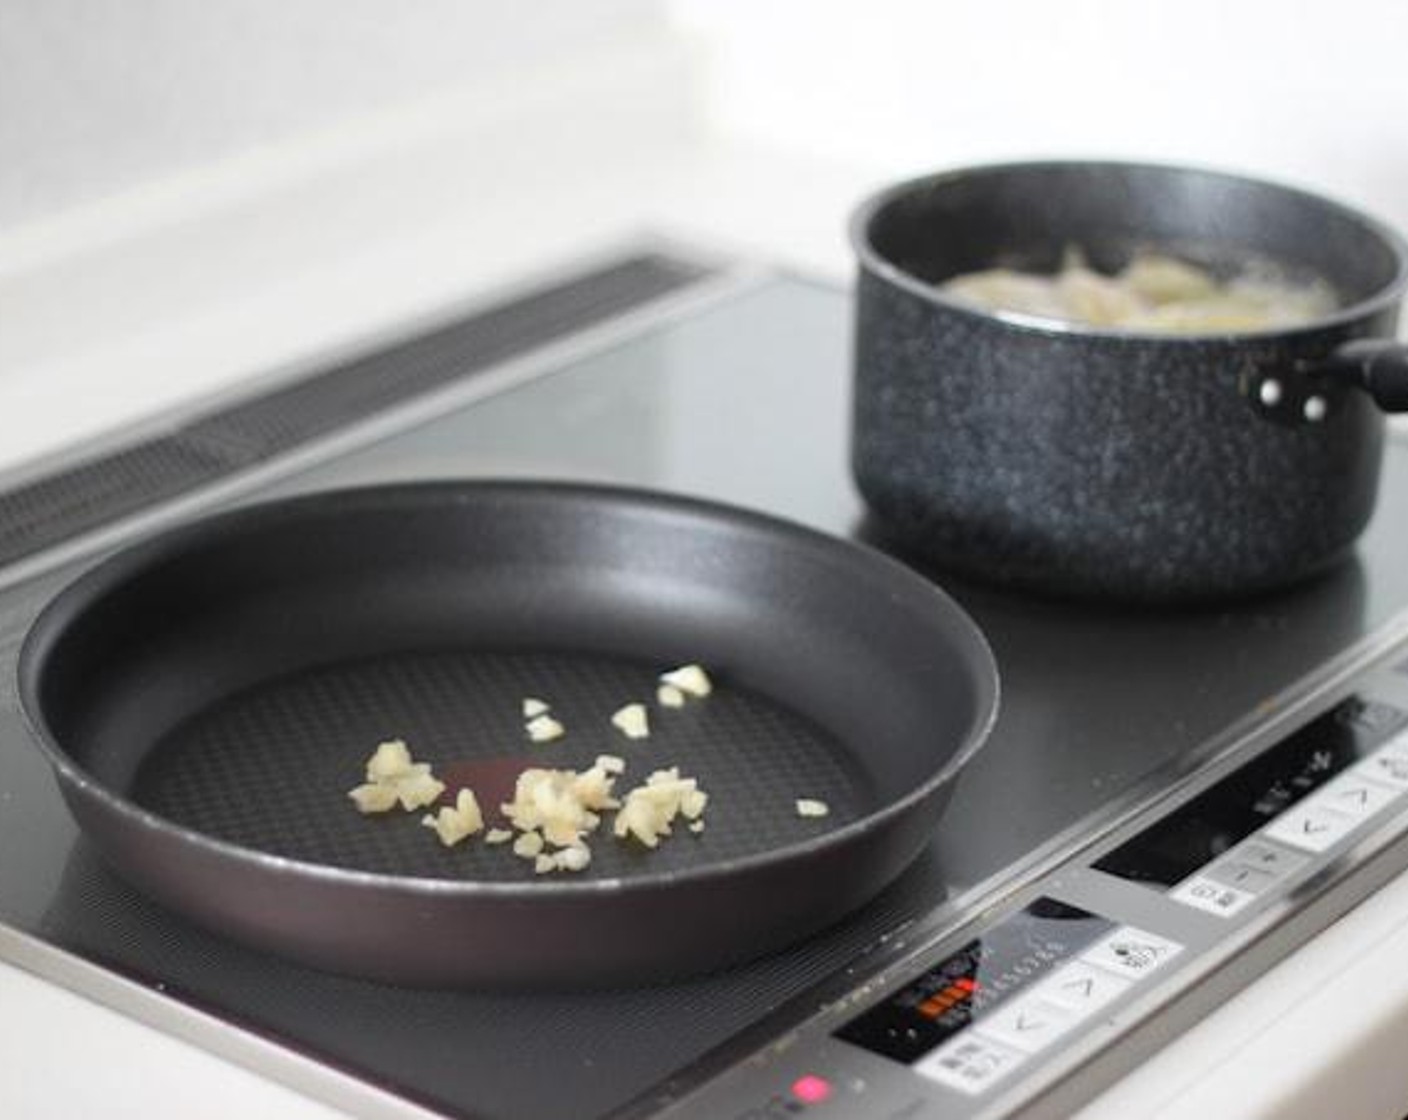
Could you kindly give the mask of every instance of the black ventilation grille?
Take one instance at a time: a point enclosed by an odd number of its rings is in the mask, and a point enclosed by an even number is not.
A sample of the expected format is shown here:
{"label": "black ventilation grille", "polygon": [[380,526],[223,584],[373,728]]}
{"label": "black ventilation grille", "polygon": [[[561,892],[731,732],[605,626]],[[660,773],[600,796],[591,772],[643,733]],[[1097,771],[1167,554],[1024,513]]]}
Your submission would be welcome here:
{"label": "black ventilation grille", "polygon": [[51,473],[0,493],[0,567],[264,461],[345,426],[618,315],[705,278],[710,269],[658,253],[630,257],[437,328],[409,340],[308,375],[256,397],[194,419],[179,428]]}

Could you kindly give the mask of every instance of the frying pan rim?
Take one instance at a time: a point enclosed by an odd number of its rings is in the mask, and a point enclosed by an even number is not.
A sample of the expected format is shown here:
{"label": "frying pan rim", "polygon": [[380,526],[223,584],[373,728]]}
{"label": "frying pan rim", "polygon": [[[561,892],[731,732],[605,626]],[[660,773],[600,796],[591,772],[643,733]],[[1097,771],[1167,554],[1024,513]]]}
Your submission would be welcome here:
{"label": "frying pan rim", "polygon": [[[1408,286],[1408,241],[1386,222],[1356,207],[1316,191],[1270,179],[1202,165],[1170,162],[1105,159],[1052,159],[983,163],[916,175],[874,191],[857,204],[848,223],[849,240],[862,271],[944,310],[1042,337],[1087,338],[1106,344],[1150,345],[1192,348],[1211,345],[1239,346],[1270,338],[1291,340],[1357,322],[1399,302]],[[1341,213],[1381,240],[1394,254],[1397,266],[1394,275],[1376,291],[1359,300],[1302,324],[1223,332],[1171,333],[1131,328],[1115,329],[1001,311],[990,311],[946,296],[937,285],[927,282],[895,264],[872,243],[871,228],[874,218],[891,204],[912,193],[979,176],[1055,169],[1184,173],[1229,181],[1305,200]]]}
{"label": "frying pan rim", "polygon": [[[75,793],[97,801],[125,822],[225,860],[337,884],[408,895],[520,901],[544,897],[555,899],[659,892],[783,866],[850,843],[903,815],[953,781],[989,738],[1000,708],[1001,686],[997,662],[988,639],[968,613],[944,589],[866,543],[828,534],[782,517],[711,499],[627,485],[540,478],[489,477],[466,479],[449,478],[341,487],[255,502],[200,517],[123,548],[88,567],[48,600],[25,634],[16,666],[22,718],[52,766]],[[603,503],[702,517],[727,528],[748,527],[857,564],[870,565],[890,583],[927,602],[960,630],[971,648],[977,715],[958,750],[933,774],[900,797],[840,827],[800,841],[696,867],[598,879],[491,881],[401,875],[348,868],[285,856],[219,838],[168,819],[125,798],[77,763],[57,741],[39,703],[39,684],[50,647],[93,602],[158,560],[258,525],[298,516],[310,508],[326,510],[371,501],[393,501],[405,494],[425,501],[468,491],[474,495]]]}

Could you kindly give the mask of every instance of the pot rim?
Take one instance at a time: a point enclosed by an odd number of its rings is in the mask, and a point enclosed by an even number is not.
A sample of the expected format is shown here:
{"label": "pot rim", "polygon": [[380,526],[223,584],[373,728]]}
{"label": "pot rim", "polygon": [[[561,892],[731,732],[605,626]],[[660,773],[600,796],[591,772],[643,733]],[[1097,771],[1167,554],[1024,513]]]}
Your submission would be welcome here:
{"label": "pot rim", "polygon": [[[853,210],[848,224],[849,239],[862,271],[946,310],[1033,334],[1179,346],[1296,337],[1362,320],[1400,301],[1408,287],[1408,241],[1390,225],[1360,209],[1318,192],[1260,177],[1196,165],[1163,162],[1105,159],[1038,159],[973,164],[914,176],[891,184],[868,195]],[[1360,225],[1390,248],[1397,265],[1394,275],[1371,295],[1302,324],[1248,330],[1192,333],[1102,327],[1008,311],[990,311],[946,296],[933,284],[923,280],[893,263],[874,246],[870,230],[877,215],[897,200],[914,193],[972,177],[996,174],[1061,168],[1189,173],[1232,181],[1301,198],[1332,209]]]}

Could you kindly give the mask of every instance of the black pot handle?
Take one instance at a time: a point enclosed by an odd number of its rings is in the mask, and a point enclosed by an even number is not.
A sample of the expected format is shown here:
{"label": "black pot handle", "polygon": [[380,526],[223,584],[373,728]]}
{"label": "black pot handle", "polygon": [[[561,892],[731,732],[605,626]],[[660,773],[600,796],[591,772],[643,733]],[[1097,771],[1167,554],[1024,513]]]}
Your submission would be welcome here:
{"label": "black pot handle", "polygon": [[1268,374],[1253,379],[1245,388],[1257,411],[1267,418],[1295,424],[1322,422],[1344,389],[1353,388],[1367,393],[1380,408],[1387,412],[1408,412],[1408,344],[1381,338],[1363,338],[1343,343],[1325,357],[1300,364],[1294,373],[1285,377]]}
{"label": "black pot handle", "polygon": [[1365,390],[1381,408],[1389,412],[1408,412],[1408,345],[1388,339],[1366,338],[1344,343],[1308,372]]}

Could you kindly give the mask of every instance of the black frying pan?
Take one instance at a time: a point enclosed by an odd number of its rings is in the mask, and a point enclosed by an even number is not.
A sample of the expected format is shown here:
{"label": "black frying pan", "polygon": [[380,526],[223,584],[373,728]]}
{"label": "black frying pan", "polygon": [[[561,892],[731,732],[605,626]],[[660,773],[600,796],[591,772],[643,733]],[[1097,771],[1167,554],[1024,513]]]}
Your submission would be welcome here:
{"label": "black frying pan", "polygon": [[[795,941],[870,899],[914,858],[929,838],[961,768],[985,739],[998,702],[994,659],[977,628],[943,592],[877,552],[770,518],[704,503],[607,488],[497,482],[422,484],[315,495],[228,513],[133,548],[91,570],[49,605],[28,635],[19,664],[22,701],[78,821],[118,872],[155,898],[220,933],[322,968],[403,983],[582,986],[643,982],[724,965]],[[477,839],[445,850],[414,813],[362,818],[346,798],[377,742],[400,737],[455,790],[469,784],[487,807],[506,799],[517,772],[530,765],[583,768],[604,751],[628,760],[624,789],[657,768],[678,765],[711,794],[704,833],[672,835],[654,852],[601,835],[585,873],[537,876],[529,863]],[[680,662],[701,662],[715,673],[715,694],[678,711],[653,710],[656,673]],[[521,698],[547,698],[569,733],[550,745],[526,742]],[[633,743],[613,731],[608,716],[629,699],[652,707],[653,735]],[[832,812],[819,820],[797,816],[797,797],[823,799]]]}

